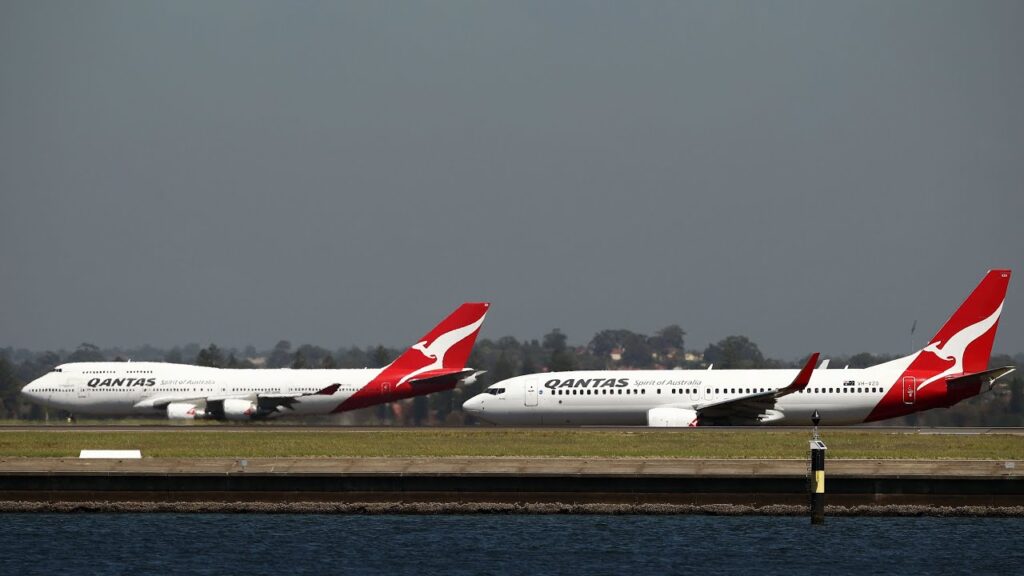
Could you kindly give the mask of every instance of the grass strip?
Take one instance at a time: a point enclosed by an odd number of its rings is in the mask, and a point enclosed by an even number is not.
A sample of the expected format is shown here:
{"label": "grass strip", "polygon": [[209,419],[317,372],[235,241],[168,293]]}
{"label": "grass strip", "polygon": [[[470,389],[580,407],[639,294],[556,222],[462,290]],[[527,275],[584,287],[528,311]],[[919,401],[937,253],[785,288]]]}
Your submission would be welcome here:
{"label": "grass strip", "polygon": [[[150,432],[119,431],[113,432],[74,431],[62,432],[22,431],[0,432],[0,457],[77,457],[81,449],[140,449],[145,457],[169,458],[346,457],[580,457],[782,459],[806,458],[808,434],[799,432],[691,430],[684,431],[528,430],[440,430],[280,431],[266,429],[215,434],[208,431]],[[957,459],[1024,460],[1024,437],[1009,434],[961,435],[925,435],[883,432],[825,431],[822,436],[829,449],[829,458],[866,459]]]}

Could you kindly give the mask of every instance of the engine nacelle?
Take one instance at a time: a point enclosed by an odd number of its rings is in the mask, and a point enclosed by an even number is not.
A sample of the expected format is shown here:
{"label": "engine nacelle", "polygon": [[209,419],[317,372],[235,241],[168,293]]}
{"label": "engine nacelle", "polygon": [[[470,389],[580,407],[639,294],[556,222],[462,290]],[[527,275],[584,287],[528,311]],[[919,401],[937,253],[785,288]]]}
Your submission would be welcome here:
{"label": "engine nacelle", "polygon": [[187,403],[169,403],[166,408],[168,418],[172,420],[194,420],[197,416],[197,407],[195,404]]}
{"label": "engine nacelle", "polygon": [[225,399],[223,403],[224,418],[228,420],[251,420],[257,413],[257,406],[253,401],[242,399]]}
{"label": "engine nacelle", "polygon": [[648,411],[648,426],[653,427],[693,427],[698,425],[698,416],[696,410],[671,407],[657,407]]}

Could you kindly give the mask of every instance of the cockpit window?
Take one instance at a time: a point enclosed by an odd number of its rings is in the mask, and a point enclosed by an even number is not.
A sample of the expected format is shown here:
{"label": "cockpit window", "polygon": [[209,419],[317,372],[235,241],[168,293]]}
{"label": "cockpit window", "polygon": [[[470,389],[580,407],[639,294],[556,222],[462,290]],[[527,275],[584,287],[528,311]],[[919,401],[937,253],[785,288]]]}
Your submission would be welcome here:
{"label": "cockpit window", "polygon": [[497,395],[505,393],[506,389],[504,388],[489,388],[486,392],[492,395]]}
{"label": "cockpit window", "polygon": [[51,370],[53,372],[62,372],[62,369],[57,367],[56,367]]}

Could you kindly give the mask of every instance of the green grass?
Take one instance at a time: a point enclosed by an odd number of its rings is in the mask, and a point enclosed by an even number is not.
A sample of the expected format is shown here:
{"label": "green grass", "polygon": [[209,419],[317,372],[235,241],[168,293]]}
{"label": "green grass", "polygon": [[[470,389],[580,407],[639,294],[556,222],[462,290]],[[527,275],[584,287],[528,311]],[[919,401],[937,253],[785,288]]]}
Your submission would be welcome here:
{"label": "green grass", "polygon": [[[144,431],[95,432],[78,430],[55,432],[31,431],[0,431],[0,457],[76,457],[81,449],[141,449],[144,456],[193,458],[229,457],[487,457],[757,458],[806,458],[808,434],[801,432],[745,431],[642,431],[560,430],[410,430],[308,431],[273,429],[234,431],[223,433],[209,431],[152,432]],[[884,459],[973,459],[1024,460],[1024,437],[998,434],[974,435],[927,435],[910,433],[825,431],[822,439],[829,445],[829,458]]]}

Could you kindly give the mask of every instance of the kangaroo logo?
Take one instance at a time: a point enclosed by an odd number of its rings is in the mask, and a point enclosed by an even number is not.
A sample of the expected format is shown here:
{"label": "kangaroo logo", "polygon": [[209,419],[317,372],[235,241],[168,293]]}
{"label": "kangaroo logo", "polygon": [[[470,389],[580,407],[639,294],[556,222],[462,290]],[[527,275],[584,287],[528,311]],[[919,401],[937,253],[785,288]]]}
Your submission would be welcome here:
{"label": "kangaroo logo", "polygon": [[428,341],[421,341],[411,347],[421,353],[425,359],[433,361],[428,364],[407,374],[398,381],[397,386],[423,373],[444,367],[444,357],[451,347],[477,331],[481,327],[484,320],[483,314],[477,321],[469,325],[451,331],[441,335],[428,345]]}
{"label": "kangaroo logo", "polygon": [[919,355],[928,352],[945,361],[954,360],[954,364],[942,372],[926,380],[916,388],[920,390],[930,383],[951,374],[957,374],[963,372],[963,357],[968,346],[991,329],[999,318],[1004,303],[1000,303],[997,309],[988,317],[972,325],[967,326],[944,342],[934,342],[922,349]]}

